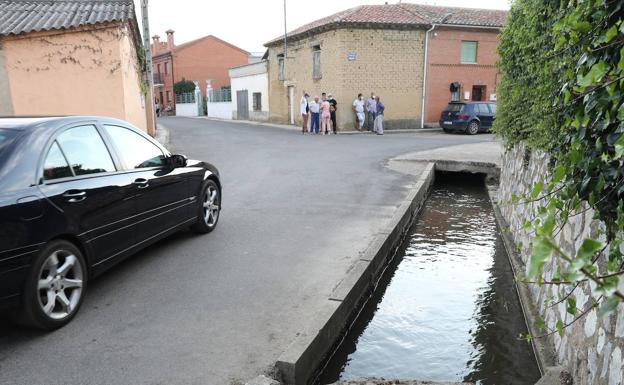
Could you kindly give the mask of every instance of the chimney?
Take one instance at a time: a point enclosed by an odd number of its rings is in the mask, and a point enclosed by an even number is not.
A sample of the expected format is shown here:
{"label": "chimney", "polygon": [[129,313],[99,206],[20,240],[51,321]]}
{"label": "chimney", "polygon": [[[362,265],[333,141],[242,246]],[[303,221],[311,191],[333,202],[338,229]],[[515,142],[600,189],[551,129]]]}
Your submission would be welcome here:
{"label": "chimney", "polygon": [[174,36],[173,36],[175,31],[170,29],[166,31],[167,37],[167,47],[169,51],[173,51],[174,46]]}
{"label": "chimney", "polygon": [[160,46],[160,40],[159,42],[160,37],[157,35],[155,35],[151,38],[153,39],[152,50],[152,54],[153,56],[157,56],[159,54]]}

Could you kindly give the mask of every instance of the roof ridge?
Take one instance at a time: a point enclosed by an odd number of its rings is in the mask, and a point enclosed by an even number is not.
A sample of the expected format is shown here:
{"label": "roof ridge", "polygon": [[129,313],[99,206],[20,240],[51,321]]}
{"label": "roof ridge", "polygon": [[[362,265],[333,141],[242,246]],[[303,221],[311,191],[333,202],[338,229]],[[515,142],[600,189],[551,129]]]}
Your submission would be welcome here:
{"label": "roof ridge", "polygon": [[[403,6],[406,4],[400,3],[395,4],[399,6],[399,8],[400,8],[415,16],[419,17],[424,20],[431,22],[432,21],[428,18],[430,17],[425,16],[418,12],[414,11],[411,10]],[[421,4],[409,3],[412,5],[419,5]]]}

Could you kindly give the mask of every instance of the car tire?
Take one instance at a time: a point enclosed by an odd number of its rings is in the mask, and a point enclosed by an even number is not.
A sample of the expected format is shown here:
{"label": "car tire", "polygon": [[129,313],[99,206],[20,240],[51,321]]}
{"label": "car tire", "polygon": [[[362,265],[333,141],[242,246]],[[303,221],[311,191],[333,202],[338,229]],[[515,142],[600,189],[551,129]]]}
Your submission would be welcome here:
{"label": "car tire", "polygon": [[77,313],[82,303],[87,290],[88,273],[85,260],[79,248],[71,242],[64,240],[55,240],[45,246],[34,260],[25,285],[23,296],[23,305],[21,310],[18,314],[18,322],[34,328],[46,330],[54,330],[64,326],[70,322]]}
{"label": "car tire", "polygon": [[192,230],[200,234],[211,233],[216,227],[220,216],[221,204],[221,190],[216,182],[212,179],[208,179],[203,182],[200,194],[198,198],[197,216],[197,220],[191,227]]}
{"label": "car tire", "polygon": [[479,122],[475,120],[474,120],[470,122],[466,128],[466,133],[470,135],[476,135],[479,131]]}

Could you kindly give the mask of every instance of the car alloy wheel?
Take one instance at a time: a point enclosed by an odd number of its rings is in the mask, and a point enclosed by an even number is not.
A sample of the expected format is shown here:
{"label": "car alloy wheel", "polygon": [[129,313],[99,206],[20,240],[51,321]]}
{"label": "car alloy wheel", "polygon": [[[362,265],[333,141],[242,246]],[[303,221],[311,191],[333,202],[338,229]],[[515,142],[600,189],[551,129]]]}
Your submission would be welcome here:
{"label": "car alloy wheel", "polygon": [[477,121],[474,121],[470,122],[467,128],[467,133],[471,135],[474,135],[478,133],[479,129],[479,124]]}
{"label": "car alloy wheel", "polygon": [[219,189],[215,185],[209,184],[206,188],[203,201],[204,219],[205,222],[208,227],[214,227],[217,223],[220,211],[219,200]]}
{"label": "car alloy wheel", "polygon": [[61,321],[73,314],[78,307],[82,298],[84,273],[82,265],[72,251],[60,249],[52,252],[45,260],[40,269],[38,276],[38,296],[40,309],[46,316],[54,320]]}

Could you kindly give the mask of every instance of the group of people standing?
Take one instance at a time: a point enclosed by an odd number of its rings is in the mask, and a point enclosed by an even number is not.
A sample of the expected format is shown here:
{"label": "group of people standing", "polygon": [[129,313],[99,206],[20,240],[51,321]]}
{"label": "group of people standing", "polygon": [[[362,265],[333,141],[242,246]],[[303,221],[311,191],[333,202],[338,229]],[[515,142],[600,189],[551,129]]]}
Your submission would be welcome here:
{"label": "group of people standing", "polygon": [[301,99],[300,110],[302,117],[302,134],[308,133],[308,123],[311,118],[309,129],[310,134],[317,134],[328,135],[332,133],[337,134],[336,114],[337,108],[337,101],[333,98],[332,94],[322,93],[321,98],[317,96],[310,102],[308,101],[309,95],[305,90]]}
{"label": "group of people standing", "polygon": [[[322,93],[321,97],[316,96],[309,102],[310,95],[304,90],[300,104],[300,111],[302,118],[302,135],[306,133],[328,135],[332,133],[337,135],[337,125],[336,121],[337,101],[333,98],[332,94]],[[380,97],[372,93],[370,98],[365,102],[363,95],[360,93],[352,105],[356,115],[357,131],[363,131],[366,122],[368,131],[374,132],[379,135],[384,135],[383,122],[385,106],[381,101]]]}
{"label": "group of people standing", "polygon": [[383,126],[383,119],[385,110],[385,106],[381,101],[380,97],[372,93],[369,99],[365,103],[364,100],[363,94],[359,93],[357,98],[353,103],[353,109],[356,115],[357,125],[358,123],[357,130],[362,131],[366,122],[368,131],[374,132],[378,135],[383,135],[384,131]]}

